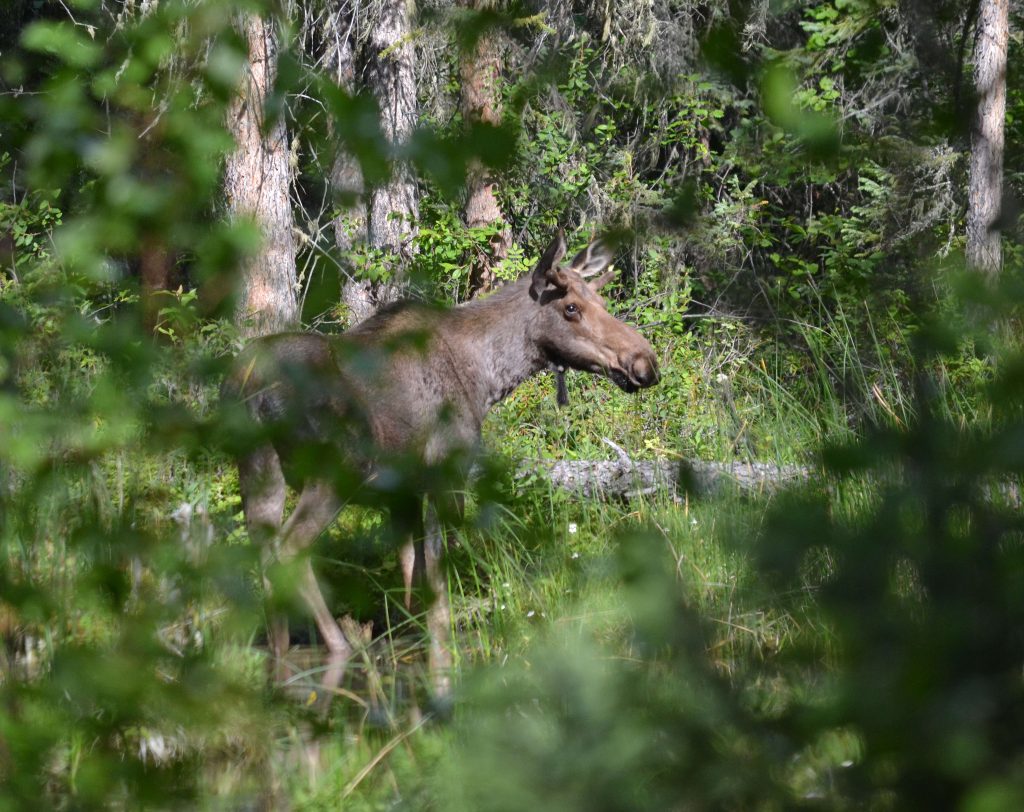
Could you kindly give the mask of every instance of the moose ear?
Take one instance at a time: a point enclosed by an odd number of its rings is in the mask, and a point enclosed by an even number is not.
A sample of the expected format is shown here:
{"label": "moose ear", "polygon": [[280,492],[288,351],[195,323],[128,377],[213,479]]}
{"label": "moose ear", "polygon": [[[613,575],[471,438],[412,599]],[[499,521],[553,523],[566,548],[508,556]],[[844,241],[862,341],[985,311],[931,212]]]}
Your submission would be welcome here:
{"label": "moose ear", "polygon": [[538,262],[533,272],[531,287],[531,293],[534,298],[539,298],[546,285],[550,283],[562,288],[566,288],[568,283],[564,276],[558,268],[558,264],[566,252],[566,245],[563,232],[560,227],[555,237]]}
{"label": "moose ear", "polygon": [[608,269],[602,276],[595,280],[588,283],[592,290],[598,291],[610,282],[615,276],[615,269]]}
{"label": "moose ear", "polygon": [[612,253],[600,239],[595,239],[576,255],[571,264],[571,268],[585,278],[593,277],[606,269],[613,259]]}

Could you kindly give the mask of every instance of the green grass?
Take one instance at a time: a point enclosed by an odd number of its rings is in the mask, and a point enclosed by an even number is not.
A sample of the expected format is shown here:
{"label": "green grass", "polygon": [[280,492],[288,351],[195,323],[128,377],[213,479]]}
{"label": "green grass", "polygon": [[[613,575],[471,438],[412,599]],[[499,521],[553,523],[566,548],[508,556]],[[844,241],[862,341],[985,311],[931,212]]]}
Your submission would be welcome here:
{"label": "green grass", "polygon": [[[686,605],[707,621],[705,646],[715,672],[746,681],[749,663],[770,661],[782,648],[793,645],[822,646],[823,627],[815,623],[809,595],[774,603],[755,580],[742,548],[727,540],[755,532],[766,506],[732,494],[712,501],[679,505],[668,499],[625,505],[585,501],[534,484],[517,493],[481,528],[470,524],[459,533],[450,558],[452,600],[461,672],[472,696],[489,677],[553,667],[550,661],[582,645],[592,656],[629,663],[638,657],[631,631],[631,599],[621,586],[621,549],[646,534],[655,539],[661,563]],[[343,797],[347,808],[381,809],[399,803],[446,808],[444,789],[432,778],[433,770],[451,770],[445,760],[460,750],[458,731],[474,725],[474,704],[459,688],[455,727],[434,722],[419,726],[406,692],[386,691],[387,713],[372,714],[343,698],[336,702],[328,733],[318,745],[320,759],[315,767],[289,771],[289,793],[300,808],[327,809]],[[415,621],[400,641],[380,641],[375,660],[387,686],[398,680],[423,681],[422,664],[394,654],[391,647],[403,649],[417,632]],[[775,696],[795,689],[776,683],[752,685],[748,690],[762,707],[771,707]],[[352,691],[366,690],[357,668],[348,685]],[[300,734],[288,747],[302,748],[307,739]],[[383,717],[393,721],[390,727],[370,723]],[[486,701],[482,710],[485,720],[493,713]]]}
{"label": "green grass", "polygon": [[[373,625],[373,643],[353,661],[325,715],[318,659],[308,658],[288,686],[270,686],[262,640],[258,558],[243,530],[234,472],[226,459],[208,452],[149,447],[138,434],[108,452],[32,477],[7,476],[15,510],[0,526],[10,583],[39,590],[40,603],[16,595],[11,640],[42,639],[41,662],[20,687],[33,714],[58,704],[50,738],[23,746],[39,756],[55,805],[88,805],[103,797],[147,797],[141,787],[190,787],[187,804],[217,809],[256,801],[303,809],[466,808],[509,808],[534,802],[529,786],[565,753],[564,784],[549,808],[583,809],[583,800],[648,806],[680,789],[665,776],[681,768],[695,803],[717,798],[736,808],[781,808],[794,799],[831,793],[837,776],[862,757],[858,734],[835,726],[808,744],[779,746],[766,731],[796,708],[828,697],[837,653],[835,629],[819,610],[817,595],[836,569],[827,552],[802,556],[795,579],[768,577],[779,498],[726,492],[705,500],[661,494],[626,502],[589,500],[502,472],[486,489],[490,502],[469,493],[467,520],[451,534],[448,562],[458,669],[452,718],[434,714],[426,689],[423,616],[404,610],[399,570],[384,516],[368,508],[347,509],[313,552],[336,612]],[[571,407],[556,409],[552,380],[543,376],[523,387],[488,419],[484,443],[512,463],[542,457],[611,458],[607,438],[637,458],[757,459],[806,464],[823,444],[847,442],[868,426],[903,426],[913,418],[907,386],[893,365],[862,361],[886,357],[880,343],[860,356],[842,316],[823,328],[804,328],[814,361],[799,374],[728,332],[723,343],[702,347],[691,337],[662,337],[662,385],[633,398],[585,375],[570,378]],[[868,477],[810,485],[811,497],[854,524],[878,507],[879,486]],[[203,506],[211,522],[214,545],[195,557],[171,516],[182,502]],[[65,651],[82,658],[82,667],[121,664],[82,689],[82,706],[62,705]],[[508,804],[480,804],[486,775],[506,768],[511,748],[524,750],[523,761],[507,771]],[[164,762],[134,756],[154,735],[174,743]],[[625,770],[635,770],[635,797],[601,781]],[[663,735],[695,748],[691,757],[649,748]],[[188,409],[206,413],[214,397],[209,386],[193,388]],[[943,409],[964,415],[972,404],[950,386]],[[716,770],[749,762],[741,780],[723,782]],[[314,630],[296,602],[296,629],[312,639]],[[841,379],[863,395],[855,404],[838,390]],[[30,716],[8,716],[8,727],[24,729]],[[66,362],[50,376],[68,375]]]}

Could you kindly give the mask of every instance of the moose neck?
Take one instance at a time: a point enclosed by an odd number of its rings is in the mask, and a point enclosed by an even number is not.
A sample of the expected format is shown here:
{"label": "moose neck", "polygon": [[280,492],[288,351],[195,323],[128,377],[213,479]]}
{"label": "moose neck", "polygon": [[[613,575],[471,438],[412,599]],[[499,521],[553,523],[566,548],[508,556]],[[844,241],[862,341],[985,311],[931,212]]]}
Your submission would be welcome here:
{"label": "moose neck", "polygon": [[547,366],[545,355],[531,334],[538,306],[529,296],[529,279],[510,284],[493,294],[449,311],[449,319],[454,329],[446,332],[446,341],[457,358],[452,360],[464,371],[459,376],[464,385],[465,394],[471,398],[473,411],[482,419],[492,406],[504,398],[527,379]]}

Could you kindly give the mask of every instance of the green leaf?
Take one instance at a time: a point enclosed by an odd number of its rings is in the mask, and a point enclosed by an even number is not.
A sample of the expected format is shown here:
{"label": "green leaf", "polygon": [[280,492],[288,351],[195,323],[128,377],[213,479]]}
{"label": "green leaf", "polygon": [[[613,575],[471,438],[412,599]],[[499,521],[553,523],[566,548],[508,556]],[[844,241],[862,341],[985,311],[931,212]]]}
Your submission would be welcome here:
{"label": "green leaf", "polygon": [[29,25],[22,34],[21,43],[28,50],[48,54],[57,57],[70,66],[77,68],[88,68],[97,64],[102,54],[102,47],[86,31],[91,29],[62,22],[37,21]]}

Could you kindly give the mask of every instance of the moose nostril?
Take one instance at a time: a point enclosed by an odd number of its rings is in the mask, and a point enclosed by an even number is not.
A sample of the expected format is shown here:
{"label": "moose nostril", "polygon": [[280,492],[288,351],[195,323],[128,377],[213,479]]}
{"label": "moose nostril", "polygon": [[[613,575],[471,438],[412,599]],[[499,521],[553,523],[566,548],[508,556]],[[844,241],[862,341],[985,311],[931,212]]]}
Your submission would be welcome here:
{"label": "moose nostril", "polygon": [[659,375],[656,362],[653,356],[640,355],[634,359],[631,365],[631,373],[634,380],[640,385],[645,387],[652,386],[657,383],[659,379]]}

